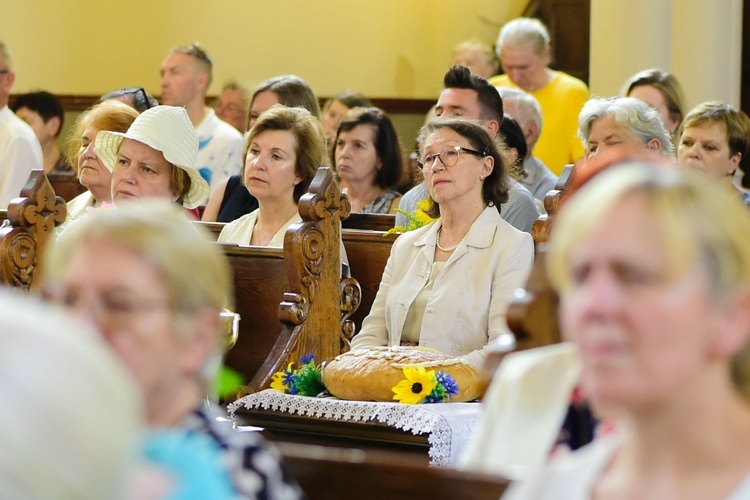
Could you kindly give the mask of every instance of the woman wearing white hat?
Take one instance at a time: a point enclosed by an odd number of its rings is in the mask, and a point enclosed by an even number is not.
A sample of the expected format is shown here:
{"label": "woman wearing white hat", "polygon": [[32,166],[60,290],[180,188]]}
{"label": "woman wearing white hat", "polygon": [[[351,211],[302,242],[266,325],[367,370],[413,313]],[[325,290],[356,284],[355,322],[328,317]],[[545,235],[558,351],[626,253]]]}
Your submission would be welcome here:
{"label": "woman wearing white hat", "polygon": [[297,205],[300,198],[308,189],[317,169],[325,159],[325,144],[322,126],[306,109],[276,105],[261,115],[251,130],[246,143],[246,159],[243,182],[252,195],[258,199],[260,208],[228,224],[221,232],[218,242],[282,247],[286,229],[293,223],[301,220]]}
{"label": "woman wearing white hat", "polygon": [[104,164],[112,173],[112,199],[114,204],[133,198],[167,198],[179,203],[187,209],[194,209],[204,202],[209,192],[209,187],[194,166],[198,148],[198,137],[185,109],[181,107],[167,106],[157,106],[144,112],[135,120],[126,133],[103,131],[97,135],[95,143],[96,153]]}

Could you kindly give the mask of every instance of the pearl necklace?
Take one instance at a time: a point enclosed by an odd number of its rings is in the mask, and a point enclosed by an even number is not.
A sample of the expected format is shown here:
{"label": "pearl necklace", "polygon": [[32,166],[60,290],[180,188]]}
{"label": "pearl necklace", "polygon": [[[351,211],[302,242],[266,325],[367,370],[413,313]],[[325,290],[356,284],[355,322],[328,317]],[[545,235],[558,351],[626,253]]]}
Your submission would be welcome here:
{"label": "pearl necklace", "polygon": [[436,240],[436,245],[438,249],[444,252],[448,253],[453,251],[464,241],[465,237],[465,236],[457,243],[454,245],[447,247],[442,247],[439,242],[441,231],[442,231],[442,227],[437,231]]}

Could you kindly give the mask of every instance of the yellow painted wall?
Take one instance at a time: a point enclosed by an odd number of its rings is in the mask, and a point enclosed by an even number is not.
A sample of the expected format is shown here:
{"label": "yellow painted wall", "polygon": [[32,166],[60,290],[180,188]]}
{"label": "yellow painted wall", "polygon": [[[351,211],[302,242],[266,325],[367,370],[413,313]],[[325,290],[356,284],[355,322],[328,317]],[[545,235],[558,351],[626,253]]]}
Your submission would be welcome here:
{"label": "yellow painted wall", "polygon": [[452,46],[473,36],[493,44],[500,25],[521,12],[528,0],[223,0],[219,2],[188,0],[133,0],[124,4],[108,0],[97,2],[81,0],[0,0],[0,37],[13,52],[17,77],[14,94],[41,88],[60,94],[100,94],[116,88],[141,85],[154,94],[159,94],[159,67],[170,47],[200,40],[214,60],[214,82],[208,93],[216,94],[226,80],[235,79],[250,87],[271,76],[293,72],[307,80],[321,97],[349,88],[373,97],[434,98],[440,91],[443,73],[450,63]]}

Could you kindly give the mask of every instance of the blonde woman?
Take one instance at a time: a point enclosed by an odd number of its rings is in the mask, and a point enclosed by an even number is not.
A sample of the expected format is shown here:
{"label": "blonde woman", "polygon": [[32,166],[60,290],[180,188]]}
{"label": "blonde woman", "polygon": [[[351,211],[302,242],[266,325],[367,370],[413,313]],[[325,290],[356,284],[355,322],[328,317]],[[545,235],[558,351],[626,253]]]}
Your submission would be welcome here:
{"label": "blonde woman", "polygon": [[75,124],[69,140],[67,154],[68,162],[73,165],[81,184],[89,190],[81,194],[68,203],[68,220],[74,220],[87,211],[89,207],[98,208],[103,204],[112,203],[111,194],[111,172],[102,162],[96,153],[94,143],[99,131],[106,130],[116,132],[126,132],[138,115],[137,111],[130,106],[118,101],[105,101],[94,106],[89,110],[80,115]]}
{"label": "blonde woman", "polygon": [[598,174],[562,207],[553,230],[548,261],[551,281],[560,294],[561,327],[565,336],[577,345],[583,369],[580,384],[595,410],[615,420],[615,431],[549,466],[528,483],[508,493],[508,498],[540,499],[623,498],[656,499],[750,498],[750,275],[750,216],[738,197],[726,197],[726,187],[699,174],[671,167],[640,163],[620,166]]}

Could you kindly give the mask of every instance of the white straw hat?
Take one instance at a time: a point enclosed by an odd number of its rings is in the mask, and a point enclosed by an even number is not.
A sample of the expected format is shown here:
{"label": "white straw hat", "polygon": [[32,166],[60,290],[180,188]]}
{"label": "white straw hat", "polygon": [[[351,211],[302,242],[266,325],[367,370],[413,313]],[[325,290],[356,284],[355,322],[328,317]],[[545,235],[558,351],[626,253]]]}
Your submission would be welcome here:
{"label": "white straw hat", "polygon": [[113,172],[121,144],[125,138],[137,141],[163,153],[166,160],[173,165],[187,172],[191,181],[190,189],[183,199],[183,207],[190,209],[199,206],[209,195],[209,186],[195,167],[198,148],[198,137],[186,111],[183,107],[161,105],[149,109],[140,114],[125,133],[106,131],[99,132],[95,140],[95,152],[109,170]]}

